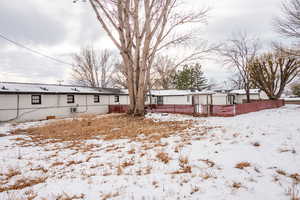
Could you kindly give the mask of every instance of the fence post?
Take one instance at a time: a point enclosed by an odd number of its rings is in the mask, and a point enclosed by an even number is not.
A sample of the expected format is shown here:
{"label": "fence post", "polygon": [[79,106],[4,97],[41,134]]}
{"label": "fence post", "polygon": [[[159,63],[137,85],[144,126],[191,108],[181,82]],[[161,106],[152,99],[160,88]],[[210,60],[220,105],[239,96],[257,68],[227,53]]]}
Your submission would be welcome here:
{"label": "fence post", "polygon": [[236,114],[236,104],[234,104],[233,109],[233,113],[235,117]]}

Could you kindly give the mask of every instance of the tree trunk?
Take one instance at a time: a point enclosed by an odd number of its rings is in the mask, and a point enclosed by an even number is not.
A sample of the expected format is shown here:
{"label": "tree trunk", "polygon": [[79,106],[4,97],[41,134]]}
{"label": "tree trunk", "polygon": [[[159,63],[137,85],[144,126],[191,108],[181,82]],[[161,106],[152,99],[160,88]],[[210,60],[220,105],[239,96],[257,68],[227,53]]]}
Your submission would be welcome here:
{"label": "tree trunk", "polygon": [[250,89],[246,88],[248,89],[245,89],[246,93],[246,98],[247,98],[246,102],[249,103],[250,103],[251,99],[250,98]]}

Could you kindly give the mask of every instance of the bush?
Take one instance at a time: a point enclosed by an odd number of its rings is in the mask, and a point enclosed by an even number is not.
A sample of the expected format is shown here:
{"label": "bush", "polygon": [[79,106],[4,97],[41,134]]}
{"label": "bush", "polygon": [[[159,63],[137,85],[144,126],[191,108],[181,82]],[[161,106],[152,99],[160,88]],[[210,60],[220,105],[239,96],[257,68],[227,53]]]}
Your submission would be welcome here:
{"label": "bush", "polygon": [[293,95],[300,96],[300,83],[296,83],[298,84],[294,84],[291,89],[292,89],[292,91]]}

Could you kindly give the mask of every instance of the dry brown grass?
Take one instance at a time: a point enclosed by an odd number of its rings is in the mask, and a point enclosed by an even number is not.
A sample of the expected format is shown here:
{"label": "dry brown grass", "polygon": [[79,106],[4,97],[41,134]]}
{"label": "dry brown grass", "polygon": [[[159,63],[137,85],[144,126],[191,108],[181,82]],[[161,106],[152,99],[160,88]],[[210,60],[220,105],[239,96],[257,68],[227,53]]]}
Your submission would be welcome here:
{"label": "dry brown grass", "polygon": [[212,161],[208,159],[200,159],[200,161],[202,161],[206,163],[209,167],[214,167],[215,166],[215,162]]}
{"label": "dry brown grass", "polygon": [[136,152],[134,148],[133,148],[127,152],[129,153],[127,154],[135,154],[135,152]]}
{"label": "dry brown grass", "polygon": [[283,170],[279,169],[275,171],[277,172],[277,173],[281,175],[286,176],[288,174]]}
{"label": "dry brown grass", "polygon": [[134,160],[126,160],[128,161],[124,161],[121,165],[122,168],[127,168],[125,167],[133,166],[135,164]]}
{"label": "dry brown grass", "polygon": [[298,186],[297,183],[293,182],[292,186],[288,188],[287,189],[286,193],[289,197],[290,195],[290,200],[300,200],[300,192],[298,188],[296,187]]}
{"label": "dry brown grass", "polygon": [[104,200],[112,199],[113,198],[119,196],[119,192],[114,192],[116,193],[111,193],[103,195],[101,199]]}
{"label": "dry brown grass", "polygon": [[48,171],[49,170],[43,167],[40,166],[36,168],[32,168],[29,170],[34,171],[42,171],[43,173],[47,173]]}
{"label": "dry brown grass", "polygon": [[79,141],[98,138],[100,137],[106,140],[121,139],[143,140],[139,137],[142,133],[144,135],[143,139],[157,141],[162,138],[168,137],[172,134],[183,130],[191,126],[191,121],[169,122],[154,122],[153,120],[149,119],[133,117],[126,115],[109,115],[109,116],[98,118],[90,118],[67,120],[61,120],[50,123],[43,126],[36,127],[25,129],[18,129],[12,132],[14,134],[27,133],[31,138],[33,142],[43,144],[43,141],[55,143],[55,142],[68,141]]}
{"label": "dry brown grass", "polygon": [[257,147],[261,146],[259,142],[255,142],[251,144],[255,147]]}
{"label": "dry brown grass", "polygon": [[180,169],[174,172],[171,173],[174,174],[179,174],[186,173],[190,173],[192,172],[192,168],[189,164],[189,161],[187,157],[181,156],[179,159],[179,163]]}
{"label": "dry brown grass", "polygon": [[35,199],[38,195],[32,190],[29,190],[25,192],[26,198],[26,200],[31,200]]}
{"label": "dry brown grass", "polygon": [[20,175],[21,175],[21,171],[18,169],[13,168],[9,168],[8,171],[8,173],[2,175],[5,176],[7,180],[15,176]]}
{"label": "dry brown grass", "polygon": [[200,188],[196,186],[195,185],[192,189],[190,194],[192,195],[197,192],[200,191]]}
{"label": "dry brown grass", "polygon": [[216,178],[212,173],[206,172],[200,175],[204,180],[206,180],[212,178]]}
{"label": "dry brown grass", "polygon": [[163,152],[159,152],[156,156],[158,159],[166,164],[169,163],[169,162],[171,159],[167,153]]}
{"label": "dry brown grass", "polygon": [[231,186],[236,189],[238,189],[242,187],[242,184],[239,182],[233,182]]}
{"label": "dry brown grass", "polygon": [[236,164],[235,168],[242,169],[247,168],[245,167],[249,167],[252,165],[248,162],[241,162],[237,164]]}
{"label": "dry brown grass", "polygon": [[52,167],[59,166],[64,164],[64,162],[57,161],[53,163],[52,163],[51,167],[52,165]]}
{"label": "dry brown grass", "polygon": [[82,163],[84,162],[80,160],[78,161],[72,160],[66,163],[67,168],[68,167],[72,165],[77,165]]}
{"label": "dry brown grass", "polygon": [[300,174],[296,173],[292,174],[289,176],[289,177],[293,179],[295,182],[296,183],[300,183]]}
{"label": "dry brown grass", "polygon": [[77,195],[73,195],[71,196],[65,193],[62,195],[60,195],[55,199],[60,200],[73,200],[78,199],[82,199],[86,196],[83,194]]}
{"label": "dry brown grass", "polygon": [[19,190],[36,185],[42,183],[44,183],[47,178],[48,177],[39,177],[37,178],[26,178],[18,179],[13,185],[3,186],[0,185],[0,192],[3,192],[11,190]]}

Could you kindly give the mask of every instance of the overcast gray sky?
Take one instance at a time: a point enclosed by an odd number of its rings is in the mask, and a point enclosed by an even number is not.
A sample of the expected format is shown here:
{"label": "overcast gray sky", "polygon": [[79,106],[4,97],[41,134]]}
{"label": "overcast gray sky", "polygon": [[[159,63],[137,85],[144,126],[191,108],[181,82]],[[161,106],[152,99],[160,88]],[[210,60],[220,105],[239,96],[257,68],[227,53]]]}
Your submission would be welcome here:
{"label": "overcast gray sky", "polygon": [[[20,2],[20,0],[0,0],[0,33],[20,43],[44,53],[58,58],[67,62],[71,62],[70,54],[79,51],[81,47],[87,44],[94,43],[95,47],[99,49],[112,45],[98,23],[88,3],[73,4],[71,0],[28,0]],[[259,37],[261,42],[266,45],[275,40],[279,40],[279,36],[274,32],[271,24],[274,17],[280,15],[280,8],[281,0],[253,0],[249,1],[241,0],[210,0],[206,1],[198,0],[187,0],[188,3],[193,4],[210,6],[212,9],[209,14],[208,24],[202,28],[203,38],[207,40],[211,43],[217,43],[225,40],[231,36],[235,31],[245,31],[254,36]],[[0,81],[5,81],[57,83],[57,80],[64,80],[67,84],[70,80],[70,66],[59,63],[31,53],[26,50],[13,45],[6,41],[0,38]],[[220,62],[210,61],[203,61],[204,71],[209,78],[213,78],[219,82],[226,78],[230,75]]]}

